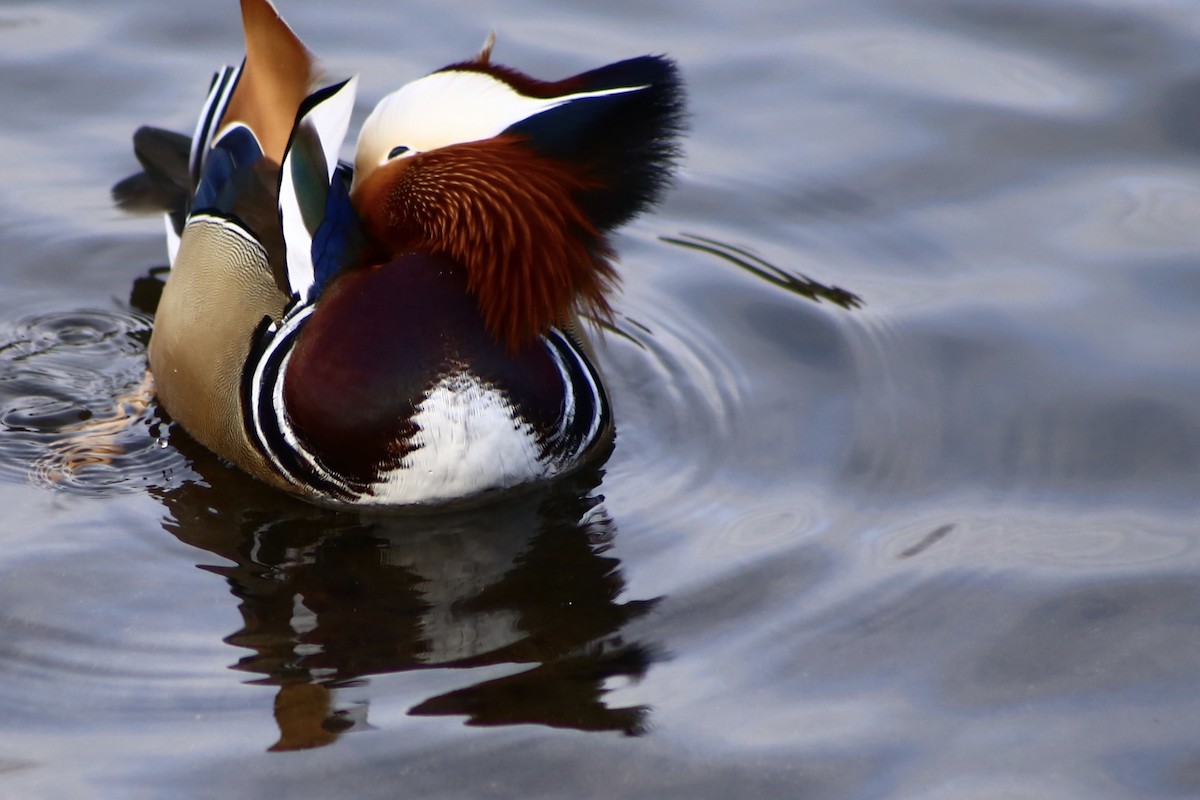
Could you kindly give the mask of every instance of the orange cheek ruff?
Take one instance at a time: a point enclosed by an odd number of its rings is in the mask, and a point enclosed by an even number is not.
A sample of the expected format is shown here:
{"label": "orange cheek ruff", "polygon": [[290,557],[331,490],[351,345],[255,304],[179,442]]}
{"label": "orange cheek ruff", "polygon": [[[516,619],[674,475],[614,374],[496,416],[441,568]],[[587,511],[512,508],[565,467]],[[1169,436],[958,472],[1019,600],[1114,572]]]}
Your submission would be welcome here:
{"label": "orange cheek ruff", "polygon": [[487,140],[454,145],[381,166],[356,189],[353,198],[372,246],[385,258],[408,252],[421,252],[451,259],[466,268],[469,291],[475,296],[486,328],[512,351],[525,345],[574,310],[603,318],[611,314],[605,295],[616,281],[606,240],[579,208],[578,196],[597,185],[565,164],[536,155],[518,137],[502,136]]}

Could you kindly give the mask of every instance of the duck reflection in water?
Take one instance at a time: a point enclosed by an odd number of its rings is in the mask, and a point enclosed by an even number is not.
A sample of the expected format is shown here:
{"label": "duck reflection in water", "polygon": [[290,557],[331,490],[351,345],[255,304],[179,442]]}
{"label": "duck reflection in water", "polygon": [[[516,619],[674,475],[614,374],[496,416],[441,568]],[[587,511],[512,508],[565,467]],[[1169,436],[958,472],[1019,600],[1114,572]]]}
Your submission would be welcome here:
{"label": "duck reflection in water", "polygon": [[245,624],[224,641],[250,651],[232,668],[256,675],[252,683],[279,686],[274,709],[281,736],[271,750],[294,750],[328,745],[346,731],[367,727],[365,703],[338,708],[337,689],[362,684],[367,676],[408,670],[468,668],[507,663],[534,665],[528,670],[426,699],[409,710],[414,715],[463,715],[469,725],[535,724],[637,735],[647,727],[648,707],[610,708],[604,700],[609,677],[641,678],[653,660],[654,647],[622,639],[623,625],[650,610],[658,600],[618,601],[625,588],[617,560],[606,554],[616,531],[597,496],[599,469],[484,508],[420,517],[355,515],[309,507],[247,480],[177,433],[172,442],[189,455],[202,480],[155,492],[170,512],[164,526],[182,541],[232,561],[234,566],[201,566],[228,579]]}

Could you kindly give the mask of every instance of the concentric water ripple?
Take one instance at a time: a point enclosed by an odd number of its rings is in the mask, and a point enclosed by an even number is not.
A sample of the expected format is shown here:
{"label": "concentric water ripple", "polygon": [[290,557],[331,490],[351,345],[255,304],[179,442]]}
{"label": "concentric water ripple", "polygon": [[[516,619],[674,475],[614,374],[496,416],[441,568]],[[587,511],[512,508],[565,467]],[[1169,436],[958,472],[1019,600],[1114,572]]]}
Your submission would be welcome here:
{"label": "concentric water ripple", "polygon": [[642,465],[663,469],[653,482],[655,494],[693,491],[709,482],[713,472],[712,454],[730,447],[742,404],[739,369],[727,351],[693,331],[665,320],[652,330],[628,319],[620,327],[625,341],[611,343],[608,350],[617,362],[615,380],[624,385],[616,400],[619,436],[638,448],[637,459]]}
{"label": "concentric water ripple", "polygon": [[[726,287],[718,296],[706,291],[675,293],[659,288],[627,297],[628,314],[609,335],[603,361],[616,408],[618,440],[605,483],[622,502],[621,512],[659,529],[685,530],[697,524],[721,530],[713,552],[728,547],[741,554],[777,546],[772,536],[749,535],[761,546],[738,548],[742,518],[804,520],[785,527],[793,533],[814,527],[802,491],[809,469],[825,470],[824,450],[837,449],[838,433],[847,423],[844,405],[827,399],[842,389],[841,373],[850,367],[838,322],[863,304],[856,294],[774,265],[744,247],[693,233],[660,238],[679,249],[680,269],[694,269],[698,281],[715,280]],[[787,488],[775,502],[763,503],[763,488],[780,482]]]}
{"label": "concentric water ripple", "polygon": [[166,427],[151,404],[144,352],[151,328],[150,318],[133,311],[103,310],[69,310],[24,317],[0,329],[0,477],[15,482],[30,478],[43,486],[101,494],[128,491],[162,479],[184,463],[182,456],[166,446]]}

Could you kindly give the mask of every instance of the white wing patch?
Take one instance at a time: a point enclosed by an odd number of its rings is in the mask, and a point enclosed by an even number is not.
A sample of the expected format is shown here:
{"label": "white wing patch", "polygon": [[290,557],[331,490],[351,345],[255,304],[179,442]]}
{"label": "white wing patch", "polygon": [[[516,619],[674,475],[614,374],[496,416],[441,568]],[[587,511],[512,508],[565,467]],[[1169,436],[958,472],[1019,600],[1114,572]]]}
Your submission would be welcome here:
{"label": "white wing patch", "polygon": [[[286,271],[290,290],[304,301],[315,280],[312,253],[313,231],[309,230],[304,221],[292,170],[293,154],[290,142],[280,172],[279,211],[286,253]],[[298,121],[297,126],[311,126],[317,134],[324,156],[328,180],[332,180],[338,161],[338,154],[347,132],[356,94],[358,78],[356,74],[343,84],[331,95],[314,106]]]}
{"label": "white wing patch", "polygon": [[338,163],[339,153],[347,134],[355,102],[359,75],[354,75],[348,80],[331,96],[311,109],[304,117],[304,122],[311,121],[319,134],[325,155],[328,177],[331,182]]}

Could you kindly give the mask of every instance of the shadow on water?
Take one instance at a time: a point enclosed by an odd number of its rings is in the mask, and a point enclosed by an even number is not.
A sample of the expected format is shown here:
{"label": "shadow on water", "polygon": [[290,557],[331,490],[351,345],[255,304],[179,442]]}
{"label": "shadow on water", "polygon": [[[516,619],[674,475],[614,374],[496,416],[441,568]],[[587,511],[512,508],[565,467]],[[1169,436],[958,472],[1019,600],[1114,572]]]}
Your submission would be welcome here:
{"label": "shadow on water", "polygon": [[182,541],[231,561],[233,566],[200,566],[227,579],[245,624],[224,641],[249,651],[232,668],[251,674],[253,683],[278,686],[274,711],[280,734],[273,751],[322,747],[347,731],[366,728],[366,706],[338,707],[337,690],[379,674],[436,668],[470,668],[501,664],[530,665],[530,669],[429,698],[410,708],[411,715],[466,716],[468,725],[491,726],[523,723],[637,735],[647,728],[648,707],[610,708],[604,699],[609,678],[641,679],[654,657],[654,647],[622,639],[622,626],[652,609],[658,600],[618,601],[625,587],[618,561],[607,554],[616,531],[595,491],[602,474],[595,469],[547,488],[480,509],[424,516],[370,516],[323,510],[296,502],[225,466],[183,436],[175,435],[172,442],[186,453],[202,480],[173,488],[150,490],[167,508],[165,528]]}

